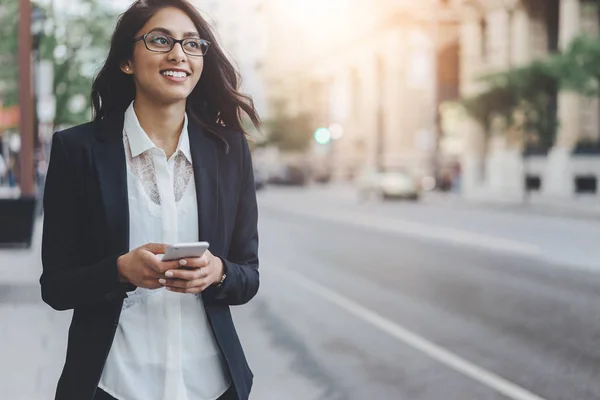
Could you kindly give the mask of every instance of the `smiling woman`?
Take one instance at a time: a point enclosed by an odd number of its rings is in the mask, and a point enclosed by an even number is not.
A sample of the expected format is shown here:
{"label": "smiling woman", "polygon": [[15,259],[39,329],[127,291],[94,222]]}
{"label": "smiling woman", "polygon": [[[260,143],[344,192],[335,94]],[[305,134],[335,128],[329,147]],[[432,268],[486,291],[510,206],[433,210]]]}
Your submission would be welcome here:
{"label": "smiling woman", "polygon": [[[135,93],[145,92],[154,98],[162,99],[163,95],[169,96],[179,90],[179,95],[187,100],[187,108],[195,121],[208,131],[218,134],[218,126],[224,126],[243,131],[239,109],[246,113],[255,124],[259,123],[252,100],[237,91],[239,79],[237,73],[224,54],[207,24],[192,5],[184,1],[187,11],[192,12],[198,17],[196,23],[187,17],[188,13],[177,8],[165,16],[151,14],[153,1],[140,1],[133,4],[129,10],[139,10],[139,14],[125,13],[119,22],[112,40],[111,49],[106,63],[93,85],[92,97],[97,120],[111,113],[122,113],[133,99]],[[154,73],[163,71],[150,72],[151,66],[162,59],[167,54],[180,51],[186,55],[185,65],[168,65],[169,68],[180,68],[180,72],[185,72],[189,77],[174,82],[181,83],[179,89],[170,87],[168,92],[161,92],[161,97],[155,90],[162,90],[154,84]],[[177,42],[173,36],[174,31],[180,32],[181,40]],[[163,7],[169,4],[169,1],[160,3]],[[138,42],[143,42],[144,46],[140,46]],[[140,61],[135,66],[135,59]]]}
{"label": "smiling woman", "polygon": [[[244,112],[257,126],[260,122],[251,98],[238,91],[238,74],[225,56],[204,18],[185,0],[138,0],[119,19],[112,39],[109,54],[92,87],[95,121],[54,134],[44,200],[45,215],[42,248],[43,273],[40,280],[43,300],[57,310],[74,309],[68,344],[66,363],[57,389],[56,400],[179,400],[248,399],[253,379],[228,308],[251,301],[259,287],[258,261],[257,206],[251,156],[240,118]],[[209,242],[211,247],[200,256],[165,262],[160,257],[170,244]]]}

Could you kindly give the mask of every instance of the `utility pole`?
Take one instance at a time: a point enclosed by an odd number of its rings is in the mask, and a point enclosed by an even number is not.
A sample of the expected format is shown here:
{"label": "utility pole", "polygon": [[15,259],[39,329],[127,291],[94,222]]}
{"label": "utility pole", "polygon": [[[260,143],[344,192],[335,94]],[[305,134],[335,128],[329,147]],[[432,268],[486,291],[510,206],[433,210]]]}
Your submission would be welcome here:
{"label": "utility pole", "polygon": [[20,174],[19,178],[20,182],[21,196],[31,197],[35,195],[33,167],[34,162],[33,157],[33,135],[34,129],[33,122],[34,103],[33,105],[32,86],[31,53],[32,45],[31,22],[31,7],[30,0],[19,0],[18,52],[19,80],[19,105],[20,119],[19,126],[21,142],[20,151]]}
{"label": "utility pole", "polygon": [[440,12],[439,7],[443,7],[443,2],[438,0],[434,0],[432,14],[432,31],[433,53],[432,61],[433,65],[433,89],[432,98],[433,102],[431,112],[431,134],[433,138],[431,160],[432,175],[438,186],[440,177],[439,171],[440,163],[440,141],[441,131],[439,110],[440,90],[441,80],[439,60],[440,43]]}
{"label": "utility pole", "polygon": [[376,132],[375,161],[375,165],[377,172],[382,172],[386,169],[385,158],[385,137],[386,133],[385,120],[385,73],[384,60],[382,55],[378,55],[376,61],[376,83],[377,97]]}

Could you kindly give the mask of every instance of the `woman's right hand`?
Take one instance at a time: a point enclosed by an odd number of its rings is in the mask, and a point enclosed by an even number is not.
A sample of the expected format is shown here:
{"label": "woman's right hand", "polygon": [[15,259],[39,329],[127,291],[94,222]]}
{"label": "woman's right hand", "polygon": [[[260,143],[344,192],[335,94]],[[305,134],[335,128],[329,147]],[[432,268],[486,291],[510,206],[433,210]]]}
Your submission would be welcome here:
{"label": "woman's right hand", "polygon": [[148,243],[133,250],[119,257],[117,261],[118,270],[120,277],[123,282],[130,283],[138,287],[150,289],[156,289],[164,286],[159,283],[159,279],[165,278],[164,273],[168,270],[180,267],[178,261],[162,261],[156,254],[164,254],[168,246],[167,244]]}

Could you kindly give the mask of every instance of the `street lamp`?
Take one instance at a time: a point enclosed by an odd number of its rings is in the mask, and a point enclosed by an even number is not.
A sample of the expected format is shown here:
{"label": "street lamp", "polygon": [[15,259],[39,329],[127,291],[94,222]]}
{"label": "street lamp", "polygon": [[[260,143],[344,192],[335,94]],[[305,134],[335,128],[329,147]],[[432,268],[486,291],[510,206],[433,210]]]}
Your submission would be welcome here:
{"label": "street lamp", "polygon": [[45,12],[41,8],[34,4],[32,7],[31,18],[31,29],[33,37],[33,41],[32,46],[33,50],[37,51],[39,48],[39,43],[42,36],[43,31],[46,18]]}
{"label": "street lamp", "polygon": [[34,107],[32,95],[31,57],[32,41],[31,23],[32,17],[31,13],[32,9],[30,0],[19,0],[18,56],[19,74],[19,100],[21,145],[20,158],[20,174],[19,181],[21,192],[21,196],[30,197],[34,197],[35,191],[33,177],[33,142],[34,120],[33,115]]}
{"label": "street lamp", "polygon": [[40,8],[34,4],[32,8],[32,20],[31,29],[33,37],[33,41],[32,45],[34,66],[33,71],[33,83],[34,91],[33,89],[34,115],[34,127],[33,131],[34,149],[38,150],[40,146],[39,123],[39,117],[37,107],[39,97],[38,88],[38,80],[40,79],[38,71],[40,62],[39,50],[41,39],[43,35],[44,26],[46,19],[45,12]]}

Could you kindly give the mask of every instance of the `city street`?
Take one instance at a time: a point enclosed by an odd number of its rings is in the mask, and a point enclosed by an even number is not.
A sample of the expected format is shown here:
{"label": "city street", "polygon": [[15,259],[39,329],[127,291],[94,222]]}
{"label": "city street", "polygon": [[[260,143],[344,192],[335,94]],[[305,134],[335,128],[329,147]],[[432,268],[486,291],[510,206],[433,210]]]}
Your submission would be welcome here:
{"label": "city street", "polygon": [[[442,202],[406,203],[359,202],[350,189],[313,188],[305,189],[269,187],[259,193],[261,244],[261,290],[252,303],[235,309],[234,316],[255,377],[253,400],[327,400],[362,399],[423,400],[470,399],[577,400],[600,399],[599,358],[600,324],[595,317],[600,298],[600,245],[600,221],[590,218],[553,217],[493,208],[456,206]],[[0,387],[6,399],[50,400],[64,355],[69,313],[57,313],[40,303],[36,279],[40,273],[38,247],[33,252],[0,249],[1,349]]]}
{"label": "city street", "polygon": [[[260,290],[248,304],[230,309],[254,378],[251,400],[600,400],[600,25],[600,0],[427,0],[413,1],[305,0],[177,0],[0,0],[0,24],[4,40],[0,53],[0,241],[0,400],[52,400],[65,362],[68,334],[82,346],[70,350],[65,394],[85,398],[85,383],[100,369],[107,344],[92,322],[119,296],[101,283],[115,278],[114,263],[97,263],[71,279],[60,273],[43,280],[61,289],[44,296],[58,309],[76,307],[77,322],[70,331],[73,310],[57,312],[41,300],[43,204],[46,199],[48,259],[95,260],[123,252],[126,237],[134,248],[149,241],[194,241],[197,222],[213,253],[250,266],[256,259],[256,209],[247,188],[257,187]],[[176,330],[166,329],[167,334],[119,363],[121,352],[115,344],[115,376],[136,368],[158,377],[133,382],[152,391],[149,382],[165,388],[167,397],[180,397],[182,379],[194,397],[197,391],[175,368],[183,357],[167,344],[190,344]],[[221,343],[236,334],[228,314],[183,301],[183,313],[172,314],[168,298],[141,295],[132,303],[131,324],[150,334],[182,320],[200,325],[207,309]],[[126,258],[120,274],[140,286],[142,251]],[[204,269],[202,277],[235,285],[235,269]],[[226,291],[214,301],[242,302],[255,290]],[[247,393],[246,365],[230,370],[241,394]],[[122,347],[140,345],[122,317],[119,325],[127,331]],[[229,363],[240,362],[238,347],[221,346]],[[179,290],[169,274],[159,290]],[[125,394],[108,378],[107,392]],[[207,366],[207,373],[221,374],[217,365]],[[205,355],[219,353],[211,343]]]}

